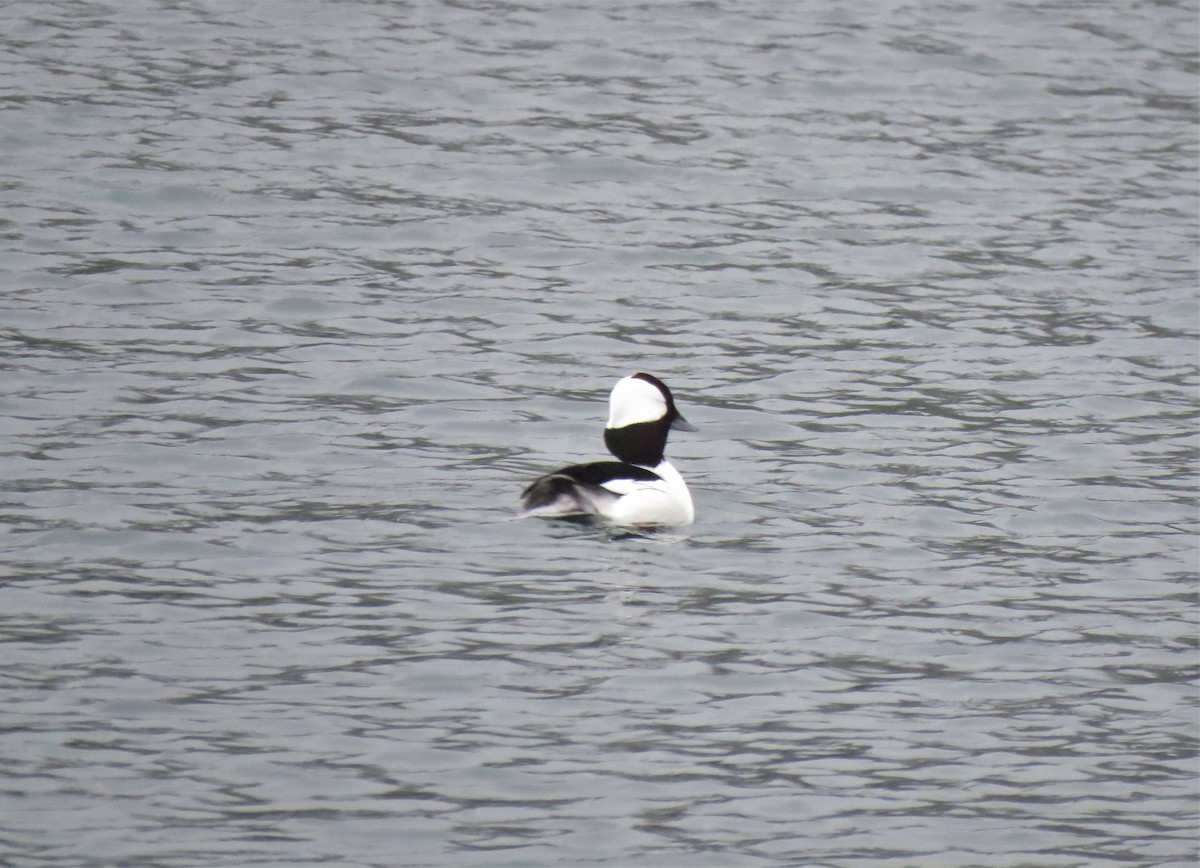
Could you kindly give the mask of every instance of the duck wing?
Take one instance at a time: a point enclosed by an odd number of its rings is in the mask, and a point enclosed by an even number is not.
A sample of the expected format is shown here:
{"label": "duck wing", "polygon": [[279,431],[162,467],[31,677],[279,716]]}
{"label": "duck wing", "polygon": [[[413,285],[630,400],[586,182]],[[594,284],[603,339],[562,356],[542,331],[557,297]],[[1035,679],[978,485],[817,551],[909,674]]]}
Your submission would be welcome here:
{"label": "duck wing", "polygon": [[562,516],[577,515],[594,515],[607,516],[613,504],[637,482],[650,482],[662,480],[657,474],[643,467],[616,461],[607,461],[566,467],[535,479],[522,493],[522,515]]}

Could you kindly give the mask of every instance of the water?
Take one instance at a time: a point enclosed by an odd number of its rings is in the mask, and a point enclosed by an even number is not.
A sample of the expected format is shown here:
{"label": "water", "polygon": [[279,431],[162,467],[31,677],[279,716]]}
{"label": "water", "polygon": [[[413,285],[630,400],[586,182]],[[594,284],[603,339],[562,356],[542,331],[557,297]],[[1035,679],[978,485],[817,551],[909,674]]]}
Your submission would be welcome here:
{"label": "water", "polygon": [[[1190,865],[1197,856],[1197,61],[1195,4],[589,3],[7,3],[1,12],[2,492],[0,860],[10,864],[709,865]],[[518,492],[530,477],[565,462],[600,458],[605,394],[618,377],[643,368],[666,379],[698,433],[675,435],[669,452],[692,485],[699,520],[683,534],[624,536],[591,527],[512,519]]]}

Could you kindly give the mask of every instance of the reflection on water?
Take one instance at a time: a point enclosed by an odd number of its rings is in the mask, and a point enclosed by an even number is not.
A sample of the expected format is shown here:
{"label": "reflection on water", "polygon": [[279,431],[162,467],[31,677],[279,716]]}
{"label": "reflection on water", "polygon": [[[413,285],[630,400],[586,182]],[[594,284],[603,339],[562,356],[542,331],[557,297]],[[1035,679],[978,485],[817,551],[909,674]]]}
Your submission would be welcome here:
{"label": "reflection on water", "polygon": [[[10,4],[5,10],[3,218],[3,583],[5,828],[0,857],[20,864],[327,862],[367,864],[650,864],[1189,864],[1196,852],[1196,253],[1194,20],[1170,4],[1133,9],[898,7],[723,2],[686,8],[312,3],[274,8]],[[544,469],[600,456],[605,394],[614,379],[637,369],[663,375],[700,431],[672,438],[672,456],[696,497],[698,522],[681,535],[623,535],[590,525],[514,520],[518,491]]]}

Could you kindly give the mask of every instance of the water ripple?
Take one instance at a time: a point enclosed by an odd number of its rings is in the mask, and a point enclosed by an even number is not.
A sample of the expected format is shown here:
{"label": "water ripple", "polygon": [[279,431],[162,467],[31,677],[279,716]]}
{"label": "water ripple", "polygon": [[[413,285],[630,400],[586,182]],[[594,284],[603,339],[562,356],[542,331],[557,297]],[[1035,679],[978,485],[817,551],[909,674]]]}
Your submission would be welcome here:
{"label": "water ripple", "polygon": [[[1129,9],[904,7],[722,2],[681,7],[311,3],[272,7],[8,3],[4,11],[3,324],[0,328],[4,696],[2,859],[22,864],[307,862],[434,865],[689,864],[1191,864],[1195,855],[1197,268],[1194,21],[1170,3]],[[605,395],[615,377],[643,368],[665,377],[699,432],[672,439],[672,455],[694,489],[699,522],[679,535],[635,535],[513,518],[516,492],[546,467],[600,455]]]}

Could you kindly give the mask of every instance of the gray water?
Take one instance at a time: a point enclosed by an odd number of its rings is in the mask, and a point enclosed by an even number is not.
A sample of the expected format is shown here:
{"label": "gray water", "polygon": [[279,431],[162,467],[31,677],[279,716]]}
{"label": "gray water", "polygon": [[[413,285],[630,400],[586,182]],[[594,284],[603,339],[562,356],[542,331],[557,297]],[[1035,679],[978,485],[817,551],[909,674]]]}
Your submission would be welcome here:
{"label": "gray water", "polygon": [[[0,7],[0,349],[0,515],[0,862],[13,865],[934,866],[1193,865],[1197,830],[1197,11],[1194,3],[580,2],[38,2]],[[607,389],[637,369],[665,378],[698,433],[675,435],[669,453],[694,490],[698,522],[681,533],[638,534],[513,517],[519,490],[536,473],[601,456]]]}

